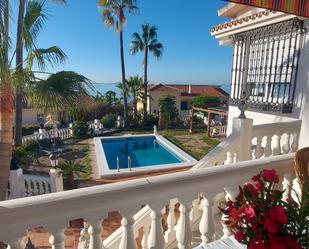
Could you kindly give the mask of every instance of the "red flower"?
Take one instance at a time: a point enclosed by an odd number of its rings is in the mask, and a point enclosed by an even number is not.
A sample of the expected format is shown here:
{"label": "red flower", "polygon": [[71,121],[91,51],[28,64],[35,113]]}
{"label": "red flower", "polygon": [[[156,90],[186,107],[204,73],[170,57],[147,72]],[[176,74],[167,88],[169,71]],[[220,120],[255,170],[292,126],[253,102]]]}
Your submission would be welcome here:
{"label": "red flower", "polygon": [[237,231],[234,235],[236,240],[239,242],[243,242],[242,241],[244,237],[244,232],[242,231]]}
{"label": "red flower", "polygon": [[255,185],[256,190],[258,191],[262,190],[260,189],[262,188],[260,183],[258,181]]}
{"label": "red flower", "polygon": [[259,193],[258,192],[256,188],[250,183],[246,183],[244,186],[244,191],[247,191],[251,194],[255,196]]}
{"label": "red flower", "polygon": [[289,235],[285,237],[285,240],[286,248],[291,249],[301,249],[300,245],[297,242],[291,235]]}
{"label": "red flower", "polygon": [[273,234],[277,232],[278,230],[278,226],[276,222],[269,218],[265,220],[264,225],[265,229],[270,233],[274,233]]}
{"label": "red flower", "polygon": [[289,249],[291,248],[287,248],[284,242],[284,237],[282,236],[272,235],[270,236],[269,237],[269,249]]}
{"label": "red flower", "polygon": [[283,224],[287,223],[288,219],[288,218],[283,207],[281,206],[275,206],[268,211],[266,215],[271,219],[281,224]]}
{"label": "red flower", "polygon": [[268,182],[272,183],[270,182],[278,183],[279,181],[279,176],[274,169],[269,170],[265,169],[263,170],[261,175],[263,179],[267,182]]}
{"label": "red flower", "polygon": [[268,248],[264,245],[264,241],[262,239],[258,238],[254,238],[250,240],[248,247],[248,249],[266,249]]}
{"label": "red flower", "polygon": [[253,181],[259,181],[259,180],[261,176],[261,174],[258,174],[254,176],[251,178]]}
{"label": "red flower", "polygon": [[242,213],[244,214],[246,219],[252,218],[256,216],[255,213],[254,209],[250,206],[244,206],[242,209]]}

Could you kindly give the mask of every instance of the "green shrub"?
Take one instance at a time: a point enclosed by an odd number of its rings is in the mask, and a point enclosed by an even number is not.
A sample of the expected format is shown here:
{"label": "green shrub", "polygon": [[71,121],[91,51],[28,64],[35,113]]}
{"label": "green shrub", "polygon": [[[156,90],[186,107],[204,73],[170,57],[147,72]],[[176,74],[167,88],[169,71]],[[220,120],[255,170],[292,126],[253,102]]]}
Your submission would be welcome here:
{"label": "green shrub", "polygon": [[197,107],[203,108],[207,108],[212,106],[219,106],[220,104],[220,99],[218,97],[212,96],[197,96],[192,99],[191,104]]}
{"label": "green shrub", "polygon": [[105,128],[114,128],[116,126],[117,116],[116,114],[110,114],[112,113],[108,114],[106,114],[103,118],[102,116],[101,122]]}
{"label": "green shrub", "polygon": [[26,147],[28,146],[21,146],[14,148],[14,149],[12,153],[12,158],[16,160],[19,163],[17,164],[23,168],[26,168],[30,166],[30,165],[34,160],[35,156],[34,152],[33,152]]}
{"label": "green shrub", "polygon": [[162,120],[164,120],[162,125],[166,128],[168,128],[172,126],[175,122],[178,117],[178,110],[176,106],[176,102],[174,96],[168,95],[159,100],[160,114],[162,118]]}
{"label": "green shrub", "polygon": [[158,126],[159,117],[151,114],[148,114],[147,116],[146,123],[146,127],[153,127],[154,125]]}
{"label": "green shrub", "polygon": [[72,129],[73,131],[73,137],[76,138],[85,138],[88,134],[88,124],[84,121],[76,121],[73,125]]}

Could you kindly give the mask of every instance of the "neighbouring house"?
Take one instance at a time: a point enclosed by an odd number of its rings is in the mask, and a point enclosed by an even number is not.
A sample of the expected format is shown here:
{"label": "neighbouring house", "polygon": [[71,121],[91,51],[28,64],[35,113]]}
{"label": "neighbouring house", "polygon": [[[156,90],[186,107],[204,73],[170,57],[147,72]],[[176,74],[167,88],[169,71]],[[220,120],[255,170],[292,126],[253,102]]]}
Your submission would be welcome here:
{"label": "neighbouring house", "polygon": [[309,69],[308,65],[309,61],[309,38],[308,31],[309,19],[290,14],[233,3],[229,3],[218,11],[218,15],[224,17],[231,18],[231,21],[225,22],[215,27],[211,30],[211,34],[219,41],[220,45],[232,46],[234,52],[233,57],[231,91],[229,110],[228,135],[232,130],[232,119],[237,116],[239,112],[237,106],[243,95],[247,98],[248,111],[246,112],[246,116],[253,119],[254,125],[298,120],[302,120],[301,131],[299,139],[300,147],[309,146]]}
{"label": "neighbouring house", "polygon": [[[45,115],[34,109],[30,107],[26,101],[23,102],[23,106],[22,115],[23,115],[22,120],[22,124],[25,125],[37,125],[41,123],[44,123],[45,119]],[[15,110],[14,112],[14,121],[15,119]]]}
{"label": "neighbouring house", "polygon": [[[201,95],[214,96],[219,98],[223,104],[228,102],[229,94],[222,89],[221,86],[213,85],[206,85],[198,84],[200,85],[192,84],[149,84],[148,91],[149,91],[149,95],[148,99],[147,108],[148,113],[154,114],[158,114],[159,108],[159,102],[164,96],[169,95],[173,96],[175,98],[177,107],[178,107],[179,115],[181,118],[185,117],[189,115],[190,105],[191,100],[195,97]],[[142,104],[140,101],[138,104],[138,111],[142,110]]]}

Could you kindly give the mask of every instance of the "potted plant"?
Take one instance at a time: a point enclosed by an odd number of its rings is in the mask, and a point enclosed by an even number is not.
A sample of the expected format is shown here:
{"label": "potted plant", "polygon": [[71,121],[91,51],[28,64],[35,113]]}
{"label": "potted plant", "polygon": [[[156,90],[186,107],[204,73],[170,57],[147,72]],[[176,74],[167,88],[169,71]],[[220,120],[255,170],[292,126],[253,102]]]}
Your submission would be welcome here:
{"label": "potted plant", "polygon": [[224,208],[219,209],[225,214],[226,218],[224,222],[239,242],[247,245],[247,249],[304,249],[309,247],[309,209],[307,200],[308,196],[304,195],[300,199],[299,195],[295,200],[290,196],[285,200],[283,200],[283,194],[285,190],[282,191],[276,188],[279,181],[279,177],[275,170],[264,169],[262,172],[252,177],[252,183],[246,183],[243,187],[239,187],[239,194],[234,201],[228,200]]}

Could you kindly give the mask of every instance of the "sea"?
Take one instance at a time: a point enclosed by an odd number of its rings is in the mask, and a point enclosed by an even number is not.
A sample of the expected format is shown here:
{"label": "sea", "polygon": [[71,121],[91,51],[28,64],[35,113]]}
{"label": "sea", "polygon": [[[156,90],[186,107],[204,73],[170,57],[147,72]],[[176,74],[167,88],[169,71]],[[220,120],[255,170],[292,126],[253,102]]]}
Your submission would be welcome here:
{"label": "sea", "polygon": [[[96,92],[92,95],[96,95],[97,91],[100,94],[104,95],[107,91],[114,91],[116,93],[117,97],[120,97],[120,89],[116,86],[120,83],[94,83],[95,91]],[[221,88],[226,91],[226,92],[230,94],[231,90],[231,88],[230,84],[221,84]]]}

